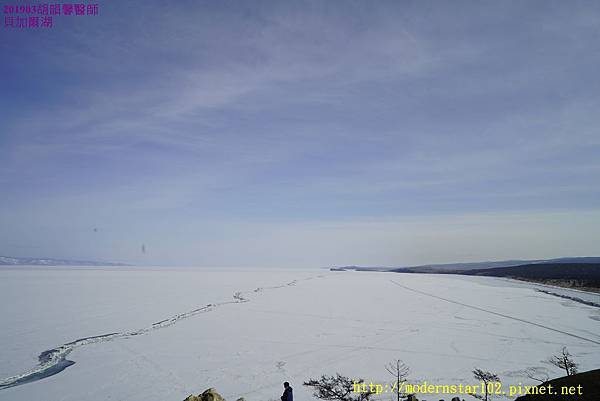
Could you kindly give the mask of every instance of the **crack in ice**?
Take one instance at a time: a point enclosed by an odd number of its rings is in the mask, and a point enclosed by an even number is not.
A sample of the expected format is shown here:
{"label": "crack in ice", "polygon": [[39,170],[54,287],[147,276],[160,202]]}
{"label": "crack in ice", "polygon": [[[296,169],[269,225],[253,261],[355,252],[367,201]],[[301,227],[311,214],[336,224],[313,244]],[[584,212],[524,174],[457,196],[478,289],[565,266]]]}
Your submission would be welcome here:
{"label": "crack in ice", "polygon": [[401,284],[393,280],[390,280],[393,284],[410,291],[451,303],[487,313],[501,317],[524,323],[548,330],[572,337],[599,345],[600,345],[600,341],[588,338],[538,323],[512,316],[465,303],[442,297],[423,291],[418,290]]}
{"label": "crack in ice", "polygon": [[[243,296],[244,292],[236,292],[233,296],[234,300],[208,304],[202,307],[196,308],[190,311],[178,314],[166,319],[156,322],[149,326],[136,330],[121,332],[116,332],[82,338],[63,344],[57,347],[42,352],[38,357],[38,364],[26,372],[3,379],[0,379],[0,390],[33,382],[52,376],[61,372],[70,366],[76,363],[66,358],[75,349],[91,344],[110,341],[117,339],[143,335],[156,330],[168,327],[184,319],[188,318],[211,311],[215,308],[229,304],[236,304],[248,302],[251,300]],[[298,280],[294,280],[285,284],[271,287],[262,287],[262,289],[273,289],[282,288],[295,285]]]}

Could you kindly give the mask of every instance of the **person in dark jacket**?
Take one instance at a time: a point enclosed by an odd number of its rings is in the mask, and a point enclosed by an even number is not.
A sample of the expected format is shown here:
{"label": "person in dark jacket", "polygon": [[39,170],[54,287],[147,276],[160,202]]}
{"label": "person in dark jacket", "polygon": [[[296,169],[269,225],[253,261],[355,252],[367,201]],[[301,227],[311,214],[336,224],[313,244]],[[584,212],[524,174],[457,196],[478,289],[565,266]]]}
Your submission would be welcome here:
{"label": "person in dark jacket", "polygon": [[290,387],[289,382],[284,382],[284,390],[283,395],[279,398],[281,398],[281,401],[293,401],[293,390],[291,386]]}

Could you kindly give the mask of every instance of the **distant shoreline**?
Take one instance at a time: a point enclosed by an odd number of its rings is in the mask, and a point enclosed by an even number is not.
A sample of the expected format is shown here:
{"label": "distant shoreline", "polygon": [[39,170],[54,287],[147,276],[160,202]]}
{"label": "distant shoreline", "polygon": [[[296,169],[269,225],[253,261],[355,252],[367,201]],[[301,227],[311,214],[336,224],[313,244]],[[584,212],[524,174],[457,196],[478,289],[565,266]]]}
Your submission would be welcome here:
{"label": "distant shoreline", "polygon": [[401,273],[446,274],[454,274],[472,276],[482,276],[501,277],[573,290],[583,291],[593,294],[600,294],[600,257],[583,257],[579,258],[564,258],[541,261],[532,261],[525,263],[521,261],[510,261],[467,263],[463,264],[459,263],[436,265],[426,265],[395,268],[348,266],[331,268],[332,271],[354,270],[359,271],[383,271]]}
{"label": "distant shoreline", "polygon": [[600,288],[597,287],[573,286],[573,280],[569,280],[567,279],[563,280],[549,279],[536,279],[515,277],[514,279],[521,281],[528,282],[545,285],[551,287],[563,288],[571,290],[600,295]]}
{"label": "distant shoreline", "polygon": [[80,260],[61,259],[51,258],[14,257],[7,256],[0,256],[0,266],[131,266],[125,263],[115,262]]}

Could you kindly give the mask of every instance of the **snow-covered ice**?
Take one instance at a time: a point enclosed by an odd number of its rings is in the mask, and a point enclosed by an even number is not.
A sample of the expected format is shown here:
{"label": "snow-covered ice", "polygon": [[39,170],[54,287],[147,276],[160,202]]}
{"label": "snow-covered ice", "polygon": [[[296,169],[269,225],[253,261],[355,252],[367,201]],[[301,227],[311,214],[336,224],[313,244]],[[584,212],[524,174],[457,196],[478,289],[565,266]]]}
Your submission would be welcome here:
{"label": "snow-covered ice", "polygon": [[117,332],[104,340],[83,342],[74,346],[66,358],[76,363],[55,376],[0,391],[0,400],[93,400],[106,399],[136,401],[179,400],[213,386],[231,401],[242,395],[249,401],[279,399],[282,381],[291,381],[297,401],[311,399],[310,391],[300,384],[308,378],[338,372],[376,382],[392,382],[384,366],[398,357],[411,367],[409,381],[445,384],[474,383],[470,371],[476,367],[497,372],[505,384],[532,383],[521,371],[528,367],[545,368],[551,377],[562,374],[542,361],[565,345],[580,364],[580,371],[600,367],[600,309],[535,291],[536,285],[497,278],[369,272],[332,272],[321,270],[151,268],[103,267],[0,267],[0,381],[36,368],[39,353],[80,339]]}

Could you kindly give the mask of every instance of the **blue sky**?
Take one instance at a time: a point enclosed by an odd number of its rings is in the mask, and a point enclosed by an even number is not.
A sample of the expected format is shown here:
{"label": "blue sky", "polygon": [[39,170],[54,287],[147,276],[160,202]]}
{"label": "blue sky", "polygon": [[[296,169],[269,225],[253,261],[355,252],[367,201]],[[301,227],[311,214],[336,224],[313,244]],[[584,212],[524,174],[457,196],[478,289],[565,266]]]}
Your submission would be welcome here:
{"label": "blue sky", "polygon": [[548,1],[511,2],[346,1],[186,1],[100,2],[99,17],[56,17],[53,29],[0,29],[0,189],[0,255],[118,260],[133,263],[212,266],[324,266],[332,264],[397,265],[510,258],[533,258],[600,254],[600,79],[600,3]]}

